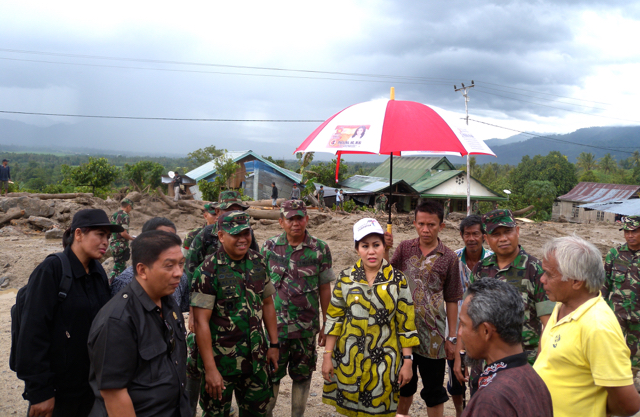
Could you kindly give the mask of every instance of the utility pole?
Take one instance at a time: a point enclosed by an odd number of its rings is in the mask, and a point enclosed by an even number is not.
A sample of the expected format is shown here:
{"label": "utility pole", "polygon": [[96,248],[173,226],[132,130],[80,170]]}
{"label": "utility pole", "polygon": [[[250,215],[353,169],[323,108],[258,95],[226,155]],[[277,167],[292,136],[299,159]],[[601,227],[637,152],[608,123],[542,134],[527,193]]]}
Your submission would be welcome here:
{"label": "utility pole", "polygon": [[[474,82],[475,81],[471,80],[471,86],[465,86],[464,83],[461,83],[462,87],[458,88],[454,84],[454,92],[461,92],[465,100],[466,123],[467,127],[469,118],[468,109],[469,96],[468,93],[469,89],[475,87]],[[469,154],[466,155],[467,163],[467,216],[469,216],[471,211],[470,192],[470,163]]]}

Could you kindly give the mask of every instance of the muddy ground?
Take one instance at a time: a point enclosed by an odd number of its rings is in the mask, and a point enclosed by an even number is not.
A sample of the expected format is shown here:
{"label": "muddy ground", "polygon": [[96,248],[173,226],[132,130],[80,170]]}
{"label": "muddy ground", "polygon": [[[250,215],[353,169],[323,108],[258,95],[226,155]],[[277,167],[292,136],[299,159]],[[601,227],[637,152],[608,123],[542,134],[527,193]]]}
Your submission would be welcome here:
{"label": "muddy ground", "polygon": [[[22,398],[23,384],[8,367],[10,344],[10,309],[15,301],[15,292],[27,282],[30,273],[48,254],[61,250],[60,240],[45,240],[43,233],[20,225],[0,228],[0,278],[8,277],[0,290],[0,386],[3,387],[0,404],[0,416],[26,415],[27,404]],[[545,240],[555,237],[574,234],[593,242],[605,254],[608,249],[624,242],[623,236],[616,225],[601,223],[584,225],[580,224],[543,222],[545,223],[521,223],[520,242],[529,253],[539,257]],[[312,234],[326,241],[331,248],[336,272],[352,265],[357,259],[352,240],[352,225],[366,214],[317,216],[313,211],[308,229]],[[202,222],[197,214],[176,210],[169,211],[161,202],[149,202],[143,206],[137,206],[132,213],[131,231],[134,235],[139,233],[143,223],[156,213],[169,217],[176,223],[181,236]],[[319,371],[314,374],[306,415],[312,417],[337,416],[335,409],[322,403],[322,378]],[[409,216],[400,216],[395,220],[394,233],[396,243],[416,236]],[[456,223],[447,221],[447,226],[440,234],[443,243],[453,249],[459,249],[463,244]],[[275,415],[286,416],[290,414],[289,401],[291,381],[288,377],[282,383]],[[260,244],[270,237],[280,233],[278,223],[265,225],[260,223],[254,225],[256,237]],[[426,405],[417,395],[411,411],[411,416],[427,416]],[[117,202],[101,202],[95,205],[110,213],[117,209]],[[445,415],[450,416],[456,415],[450,400],[446,405]],[[323,356],[319,354],[318,370]],[[71,214],[81,206],[71,208]],[[110,262],[104,263],[108,271]],[[61,226],[65,227],[65,222],[61,220]]]}

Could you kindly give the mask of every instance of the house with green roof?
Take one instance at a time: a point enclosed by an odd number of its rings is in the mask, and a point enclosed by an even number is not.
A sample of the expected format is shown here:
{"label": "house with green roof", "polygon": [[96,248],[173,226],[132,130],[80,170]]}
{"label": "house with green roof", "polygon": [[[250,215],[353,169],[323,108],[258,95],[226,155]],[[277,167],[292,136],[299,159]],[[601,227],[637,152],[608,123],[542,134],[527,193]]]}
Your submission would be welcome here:
{"label": "house with green roof", "polygon": [[[392,187],[394,192],[393,200],[400,211],[411,211],[417,204],[419,199],[451,200],[451,211],[466,212],[467,184],[467,176],[465,171],[457,170],[453,164],[445,157],[432,157],[411,156],[409,157],[393,157],[393,184],[405,184],[405,190],[396,196],[396,186]],[[386,186],[373,191],[389,193],[390,160],[389,158],[367,176],[355,176],[342,183],[351,188],[361,190],[361,185],[367,183],[366,178],[370,178],[369,182],[382,184],[386,182]],[[471,176],[471,183],[470,192],[472,201],[489,201],[493,202],[506,201],[507,199],[489,188]],[[374,200],[370,201],[363,204],[372,205]]]}

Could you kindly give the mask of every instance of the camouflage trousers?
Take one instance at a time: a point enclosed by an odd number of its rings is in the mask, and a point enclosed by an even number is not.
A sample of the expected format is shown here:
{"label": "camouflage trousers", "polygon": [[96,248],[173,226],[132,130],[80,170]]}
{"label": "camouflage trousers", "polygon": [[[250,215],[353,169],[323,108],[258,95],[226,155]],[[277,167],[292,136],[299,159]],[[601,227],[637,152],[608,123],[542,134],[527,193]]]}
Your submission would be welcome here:
{"label": "camouflage trousers", "polygon": [[627,345],[630,350],[630,358],[632,363],[632,367],[636,368],[640,368],[640,354],[639,350],[640,344],[640,323],[636,323],[625,320],[619,320],[621,327],[623,333],[625,337]]}
{"label": "camouflage trousers", "polygon": [[324,209],[326,206],[324,201],[324,197],[318,197],[318,205],[320,209]]}
{"label": "camouflage trousers", "polygon": [[317,356],[316,347],[315,336],[297,339],[280,339],[281,346],[278,364],[278,369],[272,379],[273,382],[277,384],[287,373],[287,369],[292,380],[297,382],[307,380],[316,369]]}
{"label": "camouflage trousers", "polygon": [[198,361],[199,352],[198,351],[198,347],[196,341],[195,333],[189,332],[186,339],[187,343],[187,377],[191,379],[198,380],[203,376],[204,371],[202,367],[202,360]]}
{"label": "camouflage trousers", "polygon": [[206,391],[206,384],[202,383],[201,388],[200,405],[203,411],[202,417],[229,417],[232,400],[232,396],[235,392],[236,400],[238,405],[239,417],[262,417],[266,415],[266,410],[273,393],[272,387],[266,366],[254,374],[229,377],[223,376],[224,382],[224,388],[222,394],[222,401],[213,399]]}
{"label": "camouflage trousers", "polygon": [[126,268],[126,263],[130,258],[130,250],[128,246],[119,246],[113,247],[112,245],[111,250],[114,261],[114,266],[109,276],[109,280],[110,282],[116,277],[120,275]]}

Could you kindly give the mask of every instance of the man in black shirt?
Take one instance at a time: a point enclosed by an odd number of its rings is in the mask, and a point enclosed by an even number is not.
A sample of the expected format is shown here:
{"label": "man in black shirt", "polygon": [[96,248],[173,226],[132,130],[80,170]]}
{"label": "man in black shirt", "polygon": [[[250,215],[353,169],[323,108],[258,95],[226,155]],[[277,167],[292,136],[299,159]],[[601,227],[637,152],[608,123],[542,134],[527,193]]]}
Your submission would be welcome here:
{"label": "man in black shirt", "polygon": [[97,399],[90,416],[128,416],[187,417],[191,414],[185,389],[186,377],[186,327],[178,306],[171,295],[179,285],[183,271],[184,257],[181,251],[181,241],[177,234],[157,230],[141,233],[132,244],[132,261],[136,278],[104,306],[96,317],[90,331],[88,344],[91,367],[89,381]]}
{"label": "man in black shirt", "polygon": [[470,285],[461,308],[458,332],[458,338],[462,340],[468,358],[475,361],[484,360],[488,363],[479,378],[479,387],[461,416],[487,417],[492,416],[553,417],[551,396],[544,382],[527,362],[527,355],[522,348],[522,332],[524,320],[524,306],[521,295],[511,284],[495,279],[484,278],[476,281]]}
{"label": "man in black shirt", "polygon": [[178,201],[180,198],[180,194],[182,182],[183,180],[181,176],[178,171],[175,171],[175,175],[172,182],[172,185],[174,189],[174,201]]}
{"label": "man in black shirt", "polygon": [[271,195],[272,203],[272,208],[277,208],[278,190],[275,182],[272,182],[272,191]]}

